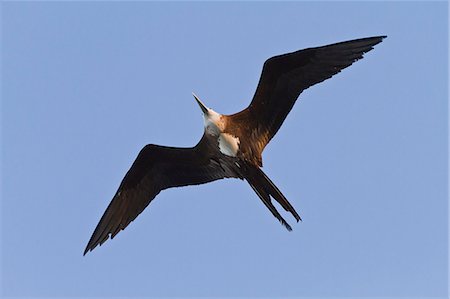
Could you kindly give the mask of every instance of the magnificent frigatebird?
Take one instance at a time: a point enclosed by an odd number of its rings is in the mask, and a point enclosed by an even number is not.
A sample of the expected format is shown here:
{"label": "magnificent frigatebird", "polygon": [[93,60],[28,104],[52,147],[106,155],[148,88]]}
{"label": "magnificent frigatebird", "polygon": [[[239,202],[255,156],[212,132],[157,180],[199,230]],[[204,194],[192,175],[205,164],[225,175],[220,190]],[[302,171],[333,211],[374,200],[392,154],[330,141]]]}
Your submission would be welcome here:
{"label": "magnificent frigatebird", "polygon": [[277,132],[302,91],[331,77],[361,58],[387,36],[376,36],[337,43],[320,47],[309,48],[273,57],[265,61],[257,88],[251,103],[246,109],[231,115],[222,115],[205,106],[195,94],[194,96],[203,113],[205,127],[203,136],[196,146],[189,148],[178,148],[149,144],[142,149],[124,178],[87,244],[84,254],[105,242],[109,237],[113,238],[118,232],[126,228],[149,204],[162,190],[174,187],[202,184],[225,178],[236,178],[247,181],[272,214],[290,231],[291,227],[282,217],[271,202],[271,198],[275,199],[284,209],[292,214],[298,222],[301,218],[286,198],[262,170],[262,153],[265,147]]}

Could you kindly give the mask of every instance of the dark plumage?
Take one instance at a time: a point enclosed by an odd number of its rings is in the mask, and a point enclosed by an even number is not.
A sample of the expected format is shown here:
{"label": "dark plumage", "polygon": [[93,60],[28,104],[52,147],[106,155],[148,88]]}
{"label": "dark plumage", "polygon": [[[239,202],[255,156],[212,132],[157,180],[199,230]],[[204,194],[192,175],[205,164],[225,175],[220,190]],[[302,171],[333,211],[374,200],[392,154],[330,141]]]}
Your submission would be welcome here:
{"label": "dark plumage", "polygon": [[285,210],[290,212],[297,221],[302,220],[290,203],[262,170],[262,151],[279,129],[302,91],[331,77],[361,58],[386,36],[377,36],[338,43],[320,47],[306,49],[270,58],[264,64],[260,80],[253,99],[247,108],[233,115],[221,115],[208,108],[194,95],[204,114],[205,122],[205,134],[194,148],[178,148],[153,145],[147,145],[141,151],[120,185],[117,192],[106,210],[87,245],[84,254],[105,242],[109,237],[113,238],[118,232],[122,230],[142,212],[161,190],[173,187],[201,184],[224,178],[234,178],[245,179],[270,211],[290,231],[290,225],[285,221],[272,204],[271,198],[275,199]]}

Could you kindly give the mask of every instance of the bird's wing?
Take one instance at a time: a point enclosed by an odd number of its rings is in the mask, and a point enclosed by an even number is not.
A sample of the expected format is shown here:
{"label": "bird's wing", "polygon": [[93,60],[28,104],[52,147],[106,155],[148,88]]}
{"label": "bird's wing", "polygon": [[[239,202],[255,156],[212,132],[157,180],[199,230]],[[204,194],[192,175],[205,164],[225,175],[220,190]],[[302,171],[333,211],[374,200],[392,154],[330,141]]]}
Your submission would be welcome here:
{"label": "bird's wing", "polygon": [[256,91],[249,107],[238,113],[228,116],[230,122],[245,122],[246,126],[241,126],[251,131],[245,133],[253,137],[252,144],[258,145],[258,150],[260,154],[265,146],[277,132],[302,91],[333,76],[359,59],[363,58],[363,54],[371,50],[376,44],[380,43],[385,36],[378,36],[347,41],[320,47],[306,49],[273,57],[267,60],[264,64],[261,76]]}
{"label": "bird's wing", "polygon": [[238,177],[231,169],[221,166],[219,161],[212,156],[209,148],[210,144],[205,134],[198,145],[192,148],[181,148],[165,147],[154,145],[148,145],[143,148],[122,181],[115,195],[106,210],[91,237],[84,252],[84,254],[105,242],[109,237],[113,238],[117,233],[124,229],[142,212],[161,190],[173,187],[201,184],[227,177]]}

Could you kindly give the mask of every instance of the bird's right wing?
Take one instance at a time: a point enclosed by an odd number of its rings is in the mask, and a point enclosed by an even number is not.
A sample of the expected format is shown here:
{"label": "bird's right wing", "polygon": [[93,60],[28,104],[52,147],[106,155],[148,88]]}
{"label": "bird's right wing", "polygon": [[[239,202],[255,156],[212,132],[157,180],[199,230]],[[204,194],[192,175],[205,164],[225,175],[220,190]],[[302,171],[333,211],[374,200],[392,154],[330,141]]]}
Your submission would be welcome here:
{"label": "bird's right wing", "polygon": [[238,177],[230,169],[221,167],[220,162],[215,160],[212,156],[208,155],[208,149],[209,143],[204,135],[198,145],[192,148],[178,148],[148,145],[143,148],[121,183],[115,195],[106,210],[91,237],[84,252],[84,254],[105,242],[109,237],[113,238],[117,233],[124,229],[144,210],[160,191],[172,187],[201,184],[228,177]]}
{"label": "bird's right wing", "polygon": [[376,36],[337,43],[320,47],[304,49],[294,52],[272,57],[265,62],[256,91],[249,107],[236,114],[228,116],[230,121],[245,124],[245,126],[239,126],[247,129],[244,135],[253,137],[252,144],[256,144],[258,148],[252,154],[260,154],[264,148],[280,127],[302,91],[333,76],[363,57],[363,54],[371,50],[374,46],[382,41],[385,36]]}

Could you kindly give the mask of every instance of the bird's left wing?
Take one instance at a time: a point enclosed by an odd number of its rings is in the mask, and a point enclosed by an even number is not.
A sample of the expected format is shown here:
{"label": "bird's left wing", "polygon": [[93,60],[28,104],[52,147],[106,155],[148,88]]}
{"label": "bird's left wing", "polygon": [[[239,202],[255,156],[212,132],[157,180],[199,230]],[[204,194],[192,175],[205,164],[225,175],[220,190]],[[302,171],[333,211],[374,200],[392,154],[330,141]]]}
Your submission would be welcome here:
{"label": "bird's left wing", "polygon": [[249,149],[251,152],[250,156],[259,156],[267,144],[277,132],[302,91],[333,76],[360,59],[377,44],[381,42],[386,36],[371,37],[347,41],[319,47],[305,49],[294,52],[272,57],[265,62],[256,91],[249,107],[240,112],[228,116],[228,121],[234,123],[244,123],[246,126],[237,126],[246,132],[231,132],[238,136],[242,135],[251,136],[251,143],[256,149]]}
{"label": "bird's left wing", "polygon": [[238,177],[230,169],[221,167],[219,162],[209,155],[209,143],[205,134],[198,144],[192,148],[178,148],[148,145],[143,148],[122,181],[115,195],[106,210],[91,237],[84,252],[92,251],[96,246],[104,243],[109,237],[113,238],[117,233],[124,229],[144,210],[160,191],[173,187],[201,184],[228,177]]}

